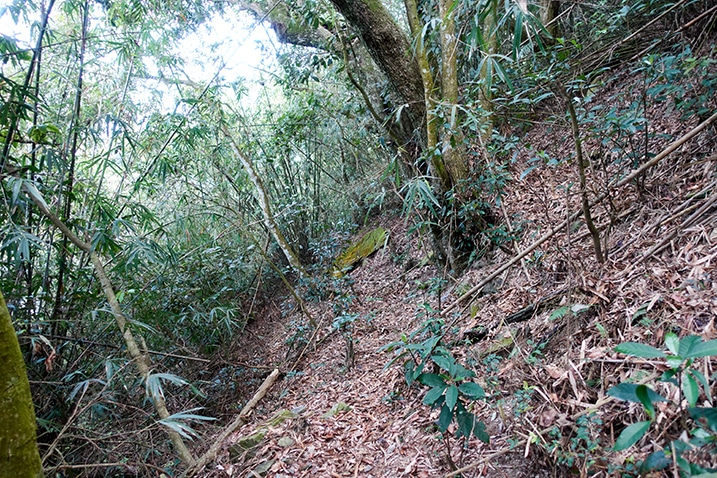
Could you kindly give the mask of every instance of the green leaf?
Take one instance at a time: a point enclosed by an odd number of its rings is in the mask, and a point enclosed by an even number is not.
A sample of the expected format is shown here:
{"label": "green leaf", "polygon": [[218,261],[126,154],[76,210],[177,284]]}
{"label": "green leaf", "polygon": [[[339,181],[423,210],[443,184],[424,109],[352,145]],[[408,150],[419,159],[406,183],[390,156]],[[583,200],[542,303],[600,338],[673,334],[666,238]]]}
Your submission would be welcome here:
{"label": "green leaf", "polygon": [[710,403],[712,403],[711,388],[706,378],[698,369],[692,369],[688,371],[693,377],[701,383],[702,387],[705,392],[708,399]]}
{"label": "green leaf", "polygon": [[668,366],[669,367],[673,369],[677,369],[681,367],[684,361],[683,357],[671,355],[666,357],[666,362]]}
{"label": "green leaf", "polygon": [[717,432],[717,408],[713,407],[699,407],[695,408],[690,408],[688,409],[691,416],[696,420],[703,418],[706,420],[708,428],[713,432]]}
{"label": "green leaf", "polygon": [[490,437],[487,431],[485,423],[479,420],[475,425],[473,431],[474,436],[480,440],[485,443],[490,443]]}
{"label": "green leaf", "polygon": [[653,404],[649,396],[649,388],[645,385],[638,385],[635,390],[635,393],[640,402],[643,406],[650,420],[654,420],[655,412]]}
{"label": "green leaf", "polygon": [[694,358],[712,356],[717,355],[717,340],[710,340],[710,341],[698,343],[690,350],[689,355],[684,355],[684,357],[689,358]]}
{"label": "green leaf", "polygon": [[471,378],[475,376],[475,374],[473,371],[466,368],[459,363],[455,363],[452,372],[452,378],[457,381],[463,380],[467,378]]}
{"label": "green leaf", "polygon": [[198,415],[190,413],[202,409],[200,408],[194,408],[183,412],[176,413],[157,422],[175,431],[185,438],[189,439],[193,439],[194,436],[198,436],[198,433],[194,429],[183,421],[209,421],[216,420],[215,418]]}
{"label": "green leaf", "polygon": [[446,387],[445,381],[440,375],[431,373],[422,373],[417,377],[417,381],[424,385],[431,387]]}
{"label": "green leaf", "polygon": [[682,386],[682,390],[689,406],[691,407],[695,407],[697,403],[699,396],[699,388],[697,383],[692,375],[686,372],[683,377]]}
{"label": "green leaf", "polygon": [[443,433],[446,431],[451,422],[453,418],[453,413],[451,408],[444,404],[441,409],[441,411],[438,422],[439,430]]}
{"label": "green leaf", "polygon": [[660,450],[649,455],[640,466],[640,473],[644,475],[650,472],[662,470],[673,464],[672,463],[672,460],[666,456],[664,451]]}
{"label": "green leaf", "polygon": [[[629,383],[621,383],[608,390],[607,394],[618,399],[638,403],[642,403],[641,399],[638,397],[637,392],[638,385]],[[647,398],[653,403],[667,401],[667,399],[658,394],[648,387],[645,387],[647,392]]]}
{"label": "green leaf", "polygon": [[654,347],[645,344],[633,342],[626,342],[615,347],[614,350],[620,353],[645,358],[661,358],[666,357],[666,354],[662,351]]}
{"label": "green leaf", "polygon": [[642,422],[638,422],[630,425],[622,431],[613,448],[613,451],[619,451],[627,449],[641,439],[649,428],[652,421],[644,421]]}
{"label": "green leaf", "polygon": [[433,355],[431,358],[439,367],[448,372],[452,375],[452,372],[455,361],[451,358],[441,355]]}
{"label": "green leaf", "polygon": [[446,387],[435,387],[427,392],[423,400],[423,405],[433,405],[442,395]]}
{"label": "green leaf", "polygon": [[473,414],[463,410],[463,411],[456,413],[456,421],[458,425],[458,430],[457,432],[458,436],[463,436],[467,437],[471,435],[475,428],[476,422],[475,417]]}
{"label": "green leaf", "polygon": [[665,371],[660,378],[660,381],[671,383],[676,386],[678,386],[678,381],[674,378],[676,374],[677,376],[678,370],[672,368]]}
{"label": "green leaf", "polygon": [[702,343],[702,338],[696,335],[691,335],[681,339],[679,343],[678,353],[676,355],[686,358],[691,358],[691,353],[696,345]]}
{"label": "green leaf", "polygon": [[666,334],[664,340],[667,347],[670,352],[675,355],[679,355],[680,345],[680,340],[675,333],[670,332]]}
{"label": "green leaf", "polygon": [[452,411],[455,406],[458,399],[458,388],[454,385],[452,385],[446,389],[446,404]]}
{"label": "green leaf", "polygon": [[187,381],[173,374],[167,373],[158,373],[154,374],[149,374],[146,379],[145,386],[148,395],[154,399],[156,397],[164,397],[164,392],[161,381],[166,381],[180,386],[187,385]]}
{"label": "green leaf", "polygon": [[416,368],[414,360],[407,360],[404,364],[404,377],[406,381],[408,386],[412,385],[414,381],[415,374],[414,373]]}
{"label": "green leaf", "polygon": [[26,192],[30,195],[32,199],[40,203],[44,208],[49,210],[49,208],[43,197],[32,182],[26,181],[22,181],[17,184],[21,184],[24,187]]}
{"label": "green leaf", "polygon": [[554,310],[551,314],[549,318],[550,321],[564,317],[570,310],[570,308],[568,305],[564,305]]}
{"label": "green leaf", "polygon": [[473,382],[464,382],[458,387],[460,392],[464,395],[470,398],[475,399],[480,399],[485,397],[485,393],[481,386]]}

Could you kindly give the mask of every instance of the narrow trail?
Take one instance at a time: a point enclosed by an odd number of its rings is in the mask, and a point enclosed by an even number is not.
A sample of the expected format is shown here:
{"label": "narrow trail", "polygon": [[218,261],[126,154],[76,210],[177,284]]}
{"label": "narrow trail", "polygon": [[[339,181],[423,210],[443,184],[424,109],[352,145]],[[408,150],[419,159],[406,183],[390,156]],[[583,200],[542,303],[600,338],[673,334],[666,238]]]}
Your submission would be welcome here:
{"label": "narrow trail", "polygon": [[[456,468],[467,467],[462,476],[519,477],[577,476],[588,469],[593,477],[615,476],[661,445],[654,440],[622,453],[609,451],[622,428],[640,419],[640,408],[607,398],[607,389],[623,381],[638,381],[660,372],[658,365],[631,360],[613,351],[616,345],[629,340],[660,347],[669,330],[714,339],[717,310],[717,199],[715,135],[702,133],[683,145],[648,173],[644,182],[629,184],[592,209],[609,255],[605,264],[596,263],[587,229],[577,220],[446,315],[456,322],[444,340],[457,360],[473,370],[489,398],[472,404],[472,411],[486,424],[490,445],[471,438],[467,444],[440,436],[435,425],[439,413],[422,404],[426,389],[406,384],[400,362],[385,368],[393,356],[381,348],[416,330],[426,318],[470,291],[499,266],[526,247],[580,208],[574,191],[575,167],[568,161],[530,171],[530,181],[510,181],[502,194],[503,216],[510,218],[520,239],[479,259],[466,274],[438,290],[440,272],[424,260],[429,252],[416,234],[408,235],[405,219],[385,216],[374,223],[390,230],[390,243],[350,273],[344,289],[307,303],[313,316],[321,323],[317,343],[303,356],[298,369],[285,374],[262,401],[248,423],[229,437],[211,468],[206,468],[201,476],[344,477],[449,476]],[[256,367],[264,376],[298,350],[307,333],[306,321],[290,298],[265,302],[239,342],[233,345],[230,362]],[[571,158],[570,143],[553,141],[561,133],[537,127],[526,134],[514,161],[506,166],[505,174],[517,179],[532,166],[536,150],[555,158]],[[683,123],[673,112],[656,109],[650,113],[664,134],[653,141],[652,150],[659,151],[697,125]],[[347,339],[331,326],[338,308],[352,317],[353,361],[347,360]],[[595,197],[618,171],[592,168],[590,184]],[[678,433],[679,417],[661,409],[665,433]],[[294,410],[296,417],[265,425],[280,410]],[[261,381],[261,376],[235,385],[249,394]],[[237,446],[260,429],[266,435],[247,448]],[[705,377],[717,369],[717,360],[705,361]],[[584,142],[587,149],[600,150],[594,139]]]}

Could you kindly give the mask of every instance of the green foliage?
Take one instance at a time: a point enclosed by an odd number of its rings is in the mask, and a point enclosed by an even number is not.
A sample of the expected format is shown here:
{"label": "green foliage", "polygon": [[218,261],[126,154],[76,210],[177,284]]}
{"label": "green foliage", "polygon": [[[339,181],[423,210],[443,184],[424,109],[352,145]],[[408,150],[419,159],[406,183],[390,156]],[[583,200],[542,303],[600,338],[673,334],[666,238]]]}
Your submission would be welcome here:
{"label": "green foliage", "polygon": [[[714,408],[696,408],[697,403],[702,392],[708,402],[712,404],[712,399],[709,382],[695,365],[695,359],[717,356],[717,340],[703,341],[699,336],[691,335],[680,339],[675,333],[666,333],[665,338],[665,348],[660,349],[644,344],[632,342],[623,343],[614,348],[617,352],[642,358],[663,358],[667,369],[659,381],[673,385],[680,393],[680,399],[674,407],[680,407],[683,399],[687,402],[688,410],[694,421],[692,427],[685,430],[688,440],[673,440],[665,451],[659,451],[652,454],[642,463],[642,472],[665,469],[674,462],[679,468],[682,476],[695,476],[700,467],[690,462],[683,454],[687,451],[702,447],[717,441],[717,416],[714,412]],[[656,417],[654,403],[669,401],[644,384],[622,383],[609,389],[608,394],[618,399],[641,404],[649,420],[634,423],[626,427],[620,434],[612,450],[619,451],[629,448],[645,436]],[[701,424],[700,419],[704,419],[706,424]]]}
{"label": "green foliage", "polygon": [[186,411],[175,413],[164,419],[159,420],[158,423],[177,432],[183,437],[189,439],[199,436],[199,433],[186,422],[195,421],[211,421],[217,419],[191,413],[202,408],[194,408]]}
{"label": "green foliage", "polygon": [[564,437],[558,427],[551,428],[549,432],[551,440],[548,444],[548,448],[558,464],[574,470],[592,469],[598,459],[601,448],[599,437],[603,426],[602,420],[596,414],[592,413],[577,418],[572,432],[569,437]]}
{"label": "green foliage", "polygon": [[[440,410],[437,426],[440,433],[446,435],[452,422],[456,424],[455,436],[464,439],[474,436],[487,444],[490,438],[483,423],[470,411],[473,401],[485,399],[486,395],[482,387],[472,380],[476,376],[474,372],[458,362],[448,349],[440,345],[443,325],[443,320],[429,318],[421,327],[407,336],[403,335],[400,340],[383,346],[380,350],[396,353],[395,357],[387,363],[386,368],[403,359],[404,377],[409,386],[418,383],[429,388],[423,399],[423,404]],[[433,372],[428,371],[432,364]]]}

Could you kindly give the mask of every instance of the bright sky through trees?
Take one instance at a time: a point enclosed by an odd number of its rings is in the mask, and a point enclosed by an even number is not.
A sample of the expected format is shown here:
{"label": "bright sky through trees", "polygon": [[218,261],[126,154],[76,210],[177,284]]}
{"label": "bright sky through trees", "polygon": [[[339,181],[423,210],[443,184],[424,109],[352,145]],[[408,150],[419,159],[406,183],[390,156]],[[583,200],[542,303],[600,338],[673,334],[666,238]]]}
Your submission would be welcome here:
{"label": "bright sky through trees", "polygon": [[[218,14],[182,39],[172,52],[184,60],[181,79],[201,84],[205,84],[217,78],[222,83],[226,84],[243,80],[247,91],[247,106],[255,104],[267,72],[274,70],[276,66],[275,51],[278,43],[272,31],[264,25],[257,24],[247,12],[227,12]],[[13,2],[9,0],[0,0],[0,34],[14,38],[24,47],[30,48],[34,47],[29,26],[21,17],[16,25],[6,8]],[[145,87],[162,93],[162,103],[167,110],[172,110],[178,100],[175,90],[160,81],[146,82]],[[158,73],[151,63],[146,63],[150,70]],[[39,18],[30,20],[39,22]]]}

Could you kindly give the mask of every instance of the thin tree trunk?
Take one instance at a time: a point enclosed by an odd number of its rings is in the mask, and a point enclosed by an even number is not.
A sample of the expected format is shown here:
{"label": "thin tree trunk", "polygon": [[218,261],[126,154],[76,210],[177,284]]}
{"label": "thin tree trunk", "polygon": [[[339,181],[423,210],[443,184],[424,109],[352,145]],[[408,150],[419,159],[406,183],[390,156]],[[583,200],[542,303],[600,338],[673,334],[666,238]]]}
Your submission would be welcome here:
{"label": "thin tree trunk", "polygon": [[[498,49],[497,27],[499,0],[489,0],[488,9],[483,26],[484,50],[484,55],[488,56],[496,54]],[[492,74],[488,67],[488,59],[484,58],[483,65],[480,71],[480,78],[483,85],[481,89],[482,94],[480,100],[482,109],[486,115],[487,126],[483,134],[483,139],[486,143],[492,138],[493,118],[492,92],[490,86],[493,82],[488,80],[488,75]]]}
{"label": "thin tree trunk", "polygon": [[0,406],[0,475],[5,477],[22,478],[38,478],[43,476],[42,468],[36,440],[36,424],[35,415],[26,368],[14,328],[1,291],[0,292],[0,364],[0,389],[1,393]]}
{"label": "thin tree trunk", "polygon": [[302,278],[308,276],[297,255],[286,239],[276,223],[272,213],[267,193],[264,187],[261,179],[257,173],[251,161],[241,150],[225,124],[221,122],[221,126],[222,131],[229,141],[234,152],[241,162],[250,179],[255,187],[256,194],[259,201],[265,226],[269,232],[274,238],[285,256],[290,265]]}
{"label": "thin tree trunk", "polygon": [[[25,190],[29,196],[44,216],[48,218],[63,234],[71,242],[85,253],[89,254],[103,291],[112,311],[116,323],[122,335],[131,359],[135,362],[140,373],[143,383],[146,383],[151,371],[151,361],[148,355],[141,351],[131,330],[127,325],[127,319],[115,295],[113,286],[105,271],[104,266],[98,255],[94,252],[89,244],[83,241],[68,228],[66,224],[51,212],[37,190],[33,188],[29,188],[26,183]],[[168,434],[180,459],[190,466],[194,463],[194,458],[181,437],[175,430],[167,429]],[[170,417],[164,398],[161,394],[152,394],[151,398],[160,419],[165,419]]]}
{"label": "thin tree trunk", "polygon": [[572,103],[572,99],[561,86],[561,93],[566,103],[571,122],[572,132],[576,150],[576,159],[578,167],[582,211],[586,222],[587,227],[592,237],[596,258],[599,263],[603,263],[606,260],[602,250],[599,232],[592,218],[587,192],[585,168],[586,166],[580,136],[578,118],[574,107]]}
{"label": "thin tree trunk", "polygon": [[[11,107],[12,111],[11,116],[11,122],[5,137],[5,141],[3,145],[2,156],[0,159],[0,171],[4,171],[9,154],[20,117],[20,109],[25,99],[31,81],[38,57],[42,48],[42,44],[49,19],[55,0],[50,0],[48,7],[42,18],[42,22],[36,46],[33,52],[33,58],[28,69],[23,86],[17,99]],[[13,102],[11,97],[9,102]]]}
{"label": "thin tree trunk", "polygon": [[[70,138],[63,152],[65,158],[70,157],[69,173],[63,193],[65,200],[62,216],[62,221],[67,223],[71,214],[77,147],[78,143],[83,81],[84,64],[89,16],[89,1],[84,2],[83,10],[79,62],[79,70],[73,109],[70,125]],[[60,322],[60,311],[65,289],[64,279],[67,271],[68,253],[68,238],[64,236],[60,250],[59,267],[55,299],[51,321],[54,325]]]}

